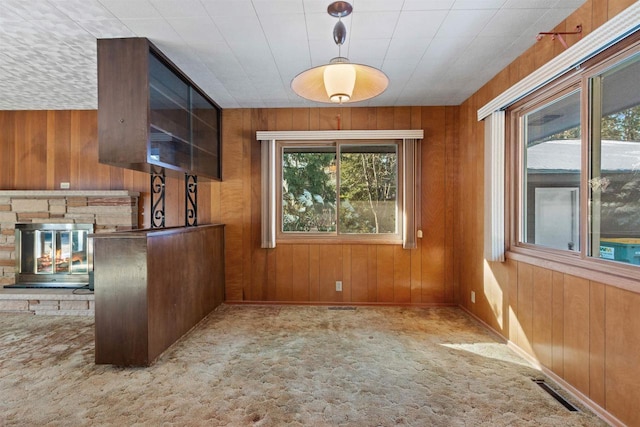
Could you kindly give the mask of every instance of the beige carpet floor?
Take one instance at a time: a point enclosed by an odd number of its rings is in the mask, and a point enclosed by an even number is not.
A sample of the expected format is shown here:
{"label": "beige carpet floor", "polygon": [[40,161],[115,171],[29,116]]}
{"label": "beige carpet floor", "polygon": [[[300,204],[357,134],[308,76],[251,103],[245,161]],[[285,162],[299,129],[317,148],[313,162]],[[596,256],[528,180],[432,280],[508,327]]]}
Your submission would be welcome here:
{"label": "beige carpet floor", "polygon": [[93,365],[93,318],[0,314],[0,426],[283,426],[600,426],[605,424],[589,412],[569,412],[531,380],[544,377],[458,308],[386,308],[359,307],[353,310],[292,306],[222,306],[160,357],[151,368],[123,368]]}

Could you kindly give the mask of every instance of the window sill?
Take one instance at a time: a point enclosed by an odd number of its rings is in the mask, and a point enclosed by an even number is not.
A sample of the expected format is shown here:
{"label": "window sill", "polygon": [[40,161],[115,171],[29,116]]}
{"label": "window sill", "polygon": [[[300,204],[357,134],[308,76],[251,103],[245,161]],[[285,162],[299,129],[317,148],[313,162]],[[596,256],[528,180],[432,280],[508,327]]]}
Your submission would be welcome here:
{"label": "window sill", "polygon": [[283,244],[313,244],[358,245],[402,245],[402,239],[395,236],[391,237],[369,237],[347,236],[316,236],[303,235],[299,236],[279,236],[277,239],[277,245]]}
{"label": "window sill", "polygon": [[521,247],[516,247],[506,252],[506,258],[544,268],[579,277],[637,293],[640,293],[640,267],[623,263],[592,258],[584,259],[577,253],[575,254]]}

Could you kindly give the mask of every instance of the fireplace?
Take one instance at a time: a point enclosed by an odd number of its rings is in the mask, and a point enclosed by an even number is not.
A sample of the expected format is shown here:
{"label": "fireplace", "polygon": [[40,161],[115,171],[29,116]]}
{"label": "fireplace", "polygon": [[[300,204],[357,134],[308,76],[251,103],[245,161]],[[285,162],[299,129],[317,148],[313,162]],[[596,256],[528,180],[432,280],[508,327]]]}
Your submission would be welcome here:
{"label": "fireplace", "polygon": [[92,254],[87,236],[92,233],[94,228],[93,224],[64,223],[58,224],[17,223],[15,227],[16,261],[16,275],[15,284],[4,286],[15,288],[35,288],[46,287],[71,288],[90,287],[90,277],[92,273]]}

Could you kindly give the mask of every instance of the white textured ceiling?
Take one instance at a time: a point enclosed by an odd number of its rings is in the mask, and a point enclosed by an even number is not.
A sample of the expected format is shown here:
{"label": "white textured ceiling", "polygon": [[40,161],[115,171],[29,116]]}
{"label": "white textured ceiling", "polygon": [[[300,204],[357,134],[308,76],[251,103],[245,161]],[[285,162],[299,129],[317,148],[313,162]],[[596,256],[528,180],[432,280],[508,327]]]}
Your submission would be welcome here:
{"label": "white textured ceiling", "polygon": [[[290,88],[292,78],[307,68],[324,64],[339,53],[331,35],[336,19],[325,13],[330,0],[0,0],[0,109],[97,109],[96,66],[96,38],[148,37],[155,44],[223,108],[322,106],[299,98]],[[582,4],[586,0],[352,0],[353,14],[345,19],[347,38],[342,54],[354,62],[378,67],[388,75],[391,84],[381,96],[353,106],[458,105],[535,42],[538,32],[549,31]]]}

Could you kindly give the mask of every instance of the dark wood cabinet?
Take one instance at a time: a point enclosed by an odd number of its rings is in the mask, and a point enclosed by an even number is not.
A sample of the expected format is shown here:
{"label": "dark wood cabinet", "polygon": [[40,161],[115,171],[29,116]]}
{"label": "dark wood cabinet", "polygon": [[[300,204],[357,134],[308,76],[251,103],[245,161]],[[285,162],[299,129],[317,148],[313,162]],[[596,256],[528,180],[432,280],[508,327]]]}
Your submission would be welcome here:
{"label": "dark wood cabinet", "polygon": [[190,174],[217,180],[221,179],[220,137],[221,109],[146,38],[98,39],[98,118],[99,162],[107,164],[147,172],[173,174]]}
{"label": "dark wood cabinet", "polygon": [[224,298],[224,225],[204,225],[198,226],[99,234],[92,235],[94,251],[95,335],[95,363],[100,364],[112,364],[122,366],[149,366],[170,346],[199,322],[216,307],[222,303]]}

